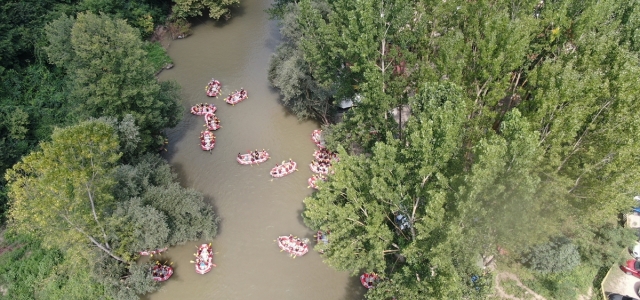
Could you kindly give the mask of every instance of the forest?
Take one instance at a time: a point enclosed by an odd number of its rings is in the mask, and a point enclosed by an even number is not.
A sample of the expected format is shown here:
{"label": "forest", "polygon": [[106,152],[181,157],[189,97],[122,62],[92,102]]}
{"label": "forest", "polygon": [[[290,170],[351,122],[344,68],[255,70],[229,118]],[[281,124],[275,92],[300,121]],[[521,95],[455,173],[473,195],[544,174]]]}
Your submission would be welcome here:
{"label": "forest", "polygon": [[[640,2],[632,0],[414,1],[402,0],[275,0],[267,13],[278,22],[282,39],[272,58],[267,79],[280,91],[282,104],[300,118],[320,121],[327,146],[341,157],[326,182],[319,182],[319,190],[304,200],[303,220],[310,229],[328,232],[330,243],[316,246],[329,266],[356,275],[366,272],[377,272],[381,279],[364,295],[368,299],[484,299],[493,294],[494,275],[502,271],[514,273],[537,293],[550,299],[574,299],[592,289],[597,296],[603,276],[618,260],[618,254],[639,238],[621,225],[640,190],[634,162],[640,156],[638,90]],[[0,4],[0,195],[0,221],[4,230],[0,250],[0,299],[136,299],[157,289],[146,265],[134,263],[137,251],[161,248],[216,236],[218,217],[199,192],[180,186],[170,166],[158,154],[167,142],[162,130],[178,125],[182,116],[177,83],[157,81],[154,74],[171,61],[159,44],[152,42],[157,25],[165,25],[173,36],[188,34],[190,17],[228,19],[239,0],[8,0]],[[396,221],[399,215],[407,219],[407,226]],[[348,109],[340,105],[346,101],[354,104]]]}
{"label": "forest", "polygon": [[0,299],[136,299],[159,288],[149,269],[154,262],[136,263],[138,253],[202,239],[210,240],[216,235],[218,218],[201,193],[181,186],[168,163],[158,155],[167,142],[163,129],[176,126],[182,117],[178,83],[157,81],[155,74],[172,61],[160,44],[154,41],[157,27],[166,28],[173,35],[189,34],[188,18],[205,14],[214,19],[230,19],[230,8],[238,4],[238,0],[205,1],[161,0],[130,1],[116,0],[7,0],[0,5],[0,200]]}
{"label": "forest", "polygon": [[[340,161],[327,181],[319,183],[319,190],[305,200],[304,221],[311,229],[329,232],[329,243],[318,247],[328,265],[355,275],[373,271],[382,278],[366,295],[367,299],[482,299],[493,293],[493,278],[497,272],[512,272],[537,293],[550,299],[575,299],[592,288],[600,296],[600,283],[621,252],[637,238],[632,230],[622,228],[623,217],[634,205],[633,197],[640,193],[635,161],[640,153],[638,130],[639,13],[637,1],[530,1],[277,0],[268,12],[278,21],[283,40],[270,62],[269,81],[281,91],[283,104],[300,117],[321,120],[328,148],[339,153]],[[352,101],[354,106],[345,110],[341,103]],[[396,222],[400,215],[408,224]]]}

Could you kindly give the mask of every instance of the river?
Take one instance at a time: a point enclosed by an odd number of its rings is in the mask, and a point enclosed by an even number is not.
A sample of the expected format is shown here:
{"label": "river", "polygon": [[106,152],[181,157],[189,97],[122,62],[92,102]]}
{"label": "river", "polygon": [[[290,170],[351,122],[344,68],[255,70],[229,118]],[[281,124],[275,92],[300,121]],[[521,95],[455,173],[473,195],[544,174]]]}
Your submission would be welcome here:
{"label": "river", "polygon": [[[175,272],[171,279],[163,283],[161,289],[145,298],[150,300],[207,299],[363,299],[364,290],[357,278],[343,272],[338,272],[323,263],[320,255],[312,249],[307,255],[293,259],[279,250],[275,240],[278,236],[292,234],[313,240],[313,233],[302,222],[303,199],[312,193],[307,187],[307,179],[312,175],[308,167],[315,147],[310,138],[311,132],[319,126],[316,122],[300,121],[281,106],[278,92],[270,87],[267,78],[269,59],[279,42],[277,22],[268,20],[265,10],[271,2],[262,0],[243,0],[241,7],[234,9],[232,19],[226,22],[204,22],[193,27],[193,34],[186,39],[171,41],[167,51],[174,61],[175,67],[160,74],[160,80],[176,80],[182,87],[182,101],[185,109],[183,122],[167,132],[170,142],[165,156],[178,174],[181,185],[201,191],[221,219],[218,236],[211,242],[215,252],[214,261],[217,265],[209,274],[197,275],[191,262],[198,241],[171,248],[162,258],[173,262]],[[199,148],[199,133],[204,127],[204,119],[187,113],[190,106],[202,102],[213,102],[218,108],[216,115],[220,118],[222,128],[215,132],[217,144],[211,154]],[[248,91],[248,99],[234,106],[224,103],[222,96],[216,99],[205,96],[205,85],[213,77],[221,81],[223,97],[242,87]],[[272,159],[258,166],[241,166],[234,160],[238,153],[257,148],[269,149]],[[275,164],[290,158],[297,162],[299,171],[283,178],[272,180],[269,171]]]}

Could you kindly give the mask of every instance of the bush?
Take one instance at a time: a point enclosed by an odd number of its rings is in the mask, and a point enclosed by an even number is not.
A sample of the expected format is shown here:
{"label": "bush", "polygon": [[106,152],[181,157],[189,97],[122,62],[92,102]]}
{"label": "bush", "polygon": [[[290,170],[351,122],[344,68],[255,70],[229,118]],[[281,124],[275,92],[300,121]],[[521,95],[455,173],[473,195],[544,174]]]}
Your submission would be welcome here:
{"label": "bush", "polygon": [[153,65],[155,70],[158,71],[166,66],[172,62],[171,58],[167,54],[165,49],[157,42],[149,42],[145,44],[145,49],[147,52],[147,56],[152,65]]}
{"label": "bush", "polygon": [[569,271],[573,269],[581,263],[580,255],[578,251],[578,247],[566,238],[559,238],[547,243],[533,247],[529,253],[523,260],[524,263],[534,270],[545,274]]}
{"label": "bush", "polygon": [[172,39],[184,38],[191,34],[191,24],[184,19],[176,19],[175,21],[168,24],[168,29],[172,37]]}

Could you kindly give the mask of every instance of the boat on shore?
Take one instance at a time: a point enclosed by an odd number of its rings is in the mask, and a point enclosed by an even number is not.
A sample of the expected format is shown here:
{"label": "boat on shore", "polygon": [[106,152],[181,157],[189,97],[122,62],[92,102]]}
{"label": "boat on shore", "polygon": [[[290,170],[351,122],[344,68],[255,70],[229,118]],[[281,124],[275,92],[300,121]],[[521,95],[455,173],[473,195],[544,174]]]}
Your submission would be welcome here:
{"label": "boat on shore", "polygon": [[279,236],[277,240],[278,245],[281,251],[286,251],[294,258],[298,256],[302,256],[308,252],[307,241],[301,239],[292,235],[287,236]]}
{"label": "boat on shore", "polygon": [[191,107],[190,112],[195,115],[203,115],[216,112],[217,108],[215,105],[206,103],[201,103],[195,105]]}
{"label": "boat on shore", "polygon": [[212,130],[214,131],[220,129],[221,127],[219,118],[213,113],[207,113],[209,114],[205,114],[205,123],[206,125],[208,130]]}
{"label": "boat on shore", "polygon": [[208,151],[212,150],[215,146],[215,135],[210,131],[208,130],[204,130],[206,131],[202,131],[200,136],[201,146],[202,150],[207,151]]}
{"label": "boat on shore", "polygon": [[171,266],[157,262],[151,269],[152,277],[154,281],[162,282],[167,280],[171,277],[173,273],[173,269]]}
{"label": "boat on shore", "polygon": [[248,98],[248,96],[246,90],[242,89],[238,90],[240,91],[236,91],[223,100],[229,104],[234,105]]}
{"label": "boat on shore", "polygon": [[308,180],[308,187],[311,188],[316,189],[317,191],[318,187],[317,184],[318,180],[326,181],[326,177],[322,176],[324,175],[319,175],[313,174]]}
{"label": "boat on shore", "polygon": [[370,289],[374,287],[375,282],[379,279],[378,275],[372,272],[370,273],[364,273],[364,274],[360,276],[360,279],[361,283],[365,288]]}
{"label": "boat on shore", "polygon": [[154,255],[165,251],[169,248],[164,247],[166,248],[159,248],[155,250],[147,250],[138,252],[140,256],[145,256]]}
{"label": "boat on shore", "polygon": [[315,145],[321,149],[323,149],[325,148],[325,144],[324,140],[322,136],[322,130],[321,130],[315,129],[317,130],[313,130],[311,137],[311,138]]}
{"label": "boat on shore", "polygon": [[270,171],[270,175],[273,177],[278,178],[283,177],[297,171],[296,166],[297,168],[297,163],[294,161],[290,160],[287,162],[283,161],[280,165],[276,164],[276,166]]}
{"label": "boat on shore", "polygon": [[241,154],[239,153],[236,159],[237,159],[238,163],[242,164],[243,165],[250,165],[262,163],[268,160],[270,157],[269,153],[265,150],[264,149],[261,151],[249,151],[249,152],[245,154]]}
{"label": "boat on shore", "polygon": [[212,97],[216,97],[220,94],[221,88],[221,84],[219,81],[212,78],[212,80],[207,84],[206,88],[206,92],[207,96]]}
{"label": "boat on shore", "polygon": [[212,248],[210,244],[202,244],[198,249],[195,254],[196,258],[194,262],[195,268],[196,273],[201,274],[205,274],[211,271],[216,265],[212,263],[213,257],[213,252]]}

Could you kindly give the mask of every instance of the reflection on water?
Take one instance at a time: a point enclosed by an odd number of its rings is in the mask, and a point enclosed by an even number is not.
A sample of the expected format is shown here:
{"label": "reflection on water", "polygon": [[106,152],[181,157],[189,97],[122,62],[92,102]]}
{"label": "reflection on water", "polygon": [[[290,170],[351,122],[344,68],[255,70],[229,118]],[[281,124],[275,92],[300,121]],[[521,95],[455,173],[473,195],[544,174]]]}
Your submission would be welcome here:
{"label": "reflection on water", "polygon": [[[202,192],[221,219],[219,234],[212,242],[215,253],[214,258],[217,268],[205,275],[197,275],[191,262],[198,242],[172,248],[161,257],[174,262],[175,273],[171,279],[164,283],[159,291],[146,297],[153,300],[178,299],[361,299],[364,291],[357,278],[335,271],[322,263],[322,257],[315,251],[294,259],[280,252],[275,240],[278,236],[291,234],[313,240],[313,233],[302,224],[303,198],[312,192],[307,187],[307,179],[312,175],[308,167],[315,147],[309,136],[318,125],[312,122],[301,122],[282,108],[278,101],[278,93],[269,86],[267,79],[268,61],[278,42],[278,31],[275,22],[268,20],[264,11],[270,2],[258,0],[246,0],[235,13],[233,19],[223,24],[205,22],[194,27],[192,37],[171,42],[169,53],[174,60],[175,68],[162,72],[160,80],[176,80],[183,88],[184,120],[175,128],[168,131],[170,143],[165,156],[179,175],[182,184]],[[200,150],[199,135],[204,128],[204,117],[188,114],[188,106],[203,102],[213,102],[218,108],[216,114],[220,119],[222,128],[214,132],[217,138],[215,148],[211,153]],[[238,153],[263,148],[270,152],[272,159],[258,166],[240,166],[235,159]],[[288,159],[298,162],[298,171],[284,178],[272,179],[268,173],[275,164]],[[248,91],[248,99],[234,106],[224,103],[223,98],[241,87]],[[205,96],[205,86],[213,76],[222,83],[222,95],[216,99]]]}

